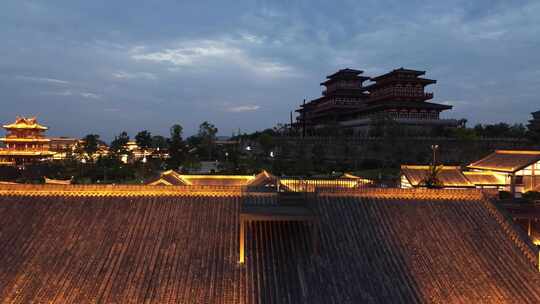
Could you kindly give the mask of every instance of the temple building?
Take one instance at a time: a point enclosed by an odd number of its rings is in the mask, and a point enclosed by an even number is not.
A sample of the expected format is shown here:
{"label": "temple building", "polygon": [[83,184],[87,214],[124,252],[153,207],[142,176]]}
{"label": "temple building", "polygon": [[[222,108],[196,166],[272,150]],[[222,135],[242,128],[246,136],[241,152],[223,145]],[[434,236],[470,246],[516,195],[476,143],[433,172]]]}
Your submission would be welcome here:
{"label": "temple building", "polygon": [[540,159],[540,151],[530,150],[497,150],[481,159],[468,165],[469,170],[476,172],[488,172],[495,175],[504,182],[504,190],[511,192],[519,196],[523,193],[530,191],[539,191],[540,189]]}
{"label": "temple building", "polygon": [[[435,186],[439,188],[450,189],[467,189],[471,188],[505,190],[507,187],[504,176],[491,171],[463,171],[460,166],[453,166],[441,165],[436,168],[435,178],[437,182]],[[422,188],[427,187],[427,181],[433,174],[433,170],[432,166],[426,165],[402,165],[400,176],[400,188]]]}
{"label": "temple building", "polygon": [[[458,121],[454,119],[440,119],[440,112],[448,110],[453,106],[429,102],[433,97],[433,93],[425,92],[426,86],[436,83],[436,80],[421,78],[426,72],[408,69],[400,68],[383,75],[371,78],[362,76],[363,71],[348,69],[341,70],[327,77],[328,80],[320,84],[326,87],[322,97],[313,100],[300,106],[298,110],[297,127],[306,129],[315,134],[317,129],[332,124],[351,130],[355,133],[366,133],[379,117],[387,117],[402,125],[406,125],[426,131],[431,127],[438,126],[454,127],[458,125]],[[363,87],[363,81],[372,80],[371,84]]]}
{"label": "temple building", "polygon": [[49,144],[49,150],[55,153],[53,157],[54,160],[63,160],[68,158],[76,152],[78,148],[81,144],[81,140],[77,138],[61,137],[51,137]]}
{"label": "temple building", "polygon": [[29,118],[21,117],[17,117],[14,123],[3,126],[7,133],[5,137],[0,139],[0,141],[6,146],[0,150],[0,165],[15,165],[20,166],[29,163],[51,159],[55,152],[50,151],[50,140],[43,135],[48,128],[38,123],[35,117]]}
{"label": "temple building", "polygon": [[319,85],[327,87],[322,93],[322,97],[313,100],[301,106],[297,111],[300,115],[297,119],[307,127],[313,127],[331,123],[338,121],[342,121],[349,112],[358,108],[361,104],[365,103],[368,97],[366,90],[363,86],[363,82],[370,78],[361,75],[363,71],[351,69],[342,69],[335,73],[326,77],[328,79]]}
{"label": "temple building", "polygon": [[[481,159],[466,166],[466,172],[460,166],[440,166],[435,174],[441,188],[463,188],[493,189],[510,192],[518,198],[524,193],[531,191],[540,191],[540,150],[495,150],[495,151]],[[425,165],[401,165],[400,188],[409,188],[426,187],[426,181],[432,173],[432,167]]]}

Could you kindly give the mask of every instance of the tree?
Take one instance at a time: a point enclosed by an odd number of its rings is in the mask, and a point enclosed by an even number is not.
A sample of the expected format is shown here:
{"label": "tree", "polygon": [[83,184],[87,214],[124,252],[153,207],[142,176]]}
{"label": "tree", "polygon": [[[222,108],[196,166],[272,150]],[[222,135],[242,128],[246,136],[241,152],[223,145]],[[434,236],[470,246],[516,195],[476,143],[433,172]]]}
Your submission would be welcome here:
{"label": "tree", "polygon": [[172,167],[176,168],[184,161],[185,157],[185,145],[182,137],[183,129],[179,124],[174,124],[170,129],[170,137],[168,142],[169,150],[169,157],[170,155],[169,161]]}
{"label": "tree", "polygon": [[128,132],[122,131],[117,137],[116,135],[114,139],[111,143],[110,147],[110,151],[114,154],[119,155],[126,154],[128,153],[127,149],[127,145],[130,139],[127,133]]}
{"label": "tree", "polygon": [[93,159],[93,155],[97,152],[98,149],[99,135],[95,134],[87,134],[83,139],[83,151],[92,159]]}
{"label": "tree", "polygon": [[206,121],[204,121],[199,127],[198,137],[200,137],[202,146],[206,151],[208,154],[208,160],[212,160],[212,152],[215,144],[216,136],[218,129],[212,124]]}
{"label": "tree", "polygon": [[164,137],[160,135],[156,135],[151,137],[151,147],[157,149],[163,150],[168,148],[168,145],[167,138]]}
{"label": "tree", "polygon": [[433,164],[429,166],[429,171],[421,182],[421,186],[422,185],[428,188],[441,188],[443,185],[439,178],[439,175],[444,166],[440,165],[437,165]]}
{"label": "tree", "polygon": [[258,138],[258,142],[260,145],[263,151],[265,156],[268,157],[271,149],[274,147],[274,143],[272,135],[271,135],[267,133],[262,133]]}
{"label": "tree", "polygon": [[145,151],[152,146],[152,136],[150,132],[146,130],[143,130],[136,134],[135,139],[136,142],[138,146],[139,147],[143,150]]}

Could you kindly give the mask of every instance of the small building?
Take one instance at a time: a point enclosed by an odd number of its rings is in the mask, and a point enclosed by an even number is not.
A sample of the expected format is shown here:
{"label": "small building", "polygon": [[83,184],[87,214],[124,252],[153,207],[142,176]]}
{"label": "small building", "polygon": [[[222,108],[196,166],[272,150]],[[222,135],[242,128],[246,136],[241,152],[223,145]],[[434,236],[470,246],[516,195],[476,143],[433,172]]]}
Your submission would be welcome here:
{"label": "small building", "polygon": [[489,172],[497,177],[497,179],[504,183],[504,190],[519,194],[529,191],[539,191],[540,181],[540,151],[530,150],[497,150],[487,156],[467,166],[471,171],[482,172]]}
{"label": "small building", "polygon": [[147,185],[158,186],[180,186],[187,185],[186,181],[182,178],[182,175],[173,170],[167,170],[169,171],[162,172],[159,177],[152,180],[146,183]]}
{"label": "small building", "polygon": [[3,126],[7,133],[5,137],[0,138],[0,141],[4,143],[5,148],[0,149],[0,165],[22,166],[27,164],[51,159],[55,152],[50,151],[50,139],[46,138],[44,133],[48,128],[38,123],[36,117],[27,118],[23,117],[17,117],[14,123]]}
{"label": "small building", "polygon": [[[410,188],[425,187],[427,179],[429,178],[433,170],[432,166],[424,165],[401,165],[400,184],[400,188]],[[438,166],[436,177],[439,183],[438,187],[445,188],[474,188],[475,186],[462,172],[460,166]]]}
{"label": "small building", "polygon": [[50,140],[49,147],[50,151],[55,152],[53,159],[56,160],[62,160],[68,158],[68,156],[76,152],[81,143],[81,140],[77,138],[59,137],[51,137]]}
{"label": "small building", "polygon": [[373,186],[374,182],[371,180],[363,178],[348,173],[338,176],[325,176],[309,178],[279,178],[279,187],[285,191],[296,192],[307,192],[328,191],[326,192],[351,190]]}
{"label": "small building", "polygon": [[[504,190],[506,185],[503,178],[497,173],[490,171],[463,171],[461,167],[457,166],[439,166],[436,176],[439,183],[439,187],[447,189],[465,189],[469,188],[486,189],[491,189]],[[401,165],[400,186],[402,188],[411,188],[426,187],[425,181],[432,173],[432,166],[424,165]]]}
{"label": "small building", "polygon": [[269,184],[276,184],[277,178],[264,170],[257,175],[202,175],[180,174],[173,170],[169,170],[162,173],[159,177],[147,182],[147,185],[176,186],[236,186],[263,187]]}

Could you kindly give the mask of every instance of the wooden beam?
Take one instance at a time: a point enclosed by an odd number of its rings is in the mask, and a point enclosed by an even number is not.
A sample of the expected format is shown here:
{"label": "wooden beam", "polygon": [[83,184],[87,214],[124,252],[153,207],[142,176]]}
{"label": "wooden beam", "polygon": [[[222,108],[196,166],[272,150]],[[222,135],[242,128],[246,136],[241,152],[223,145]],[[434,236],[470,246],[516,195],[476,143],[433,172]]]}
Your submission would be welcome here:
{"label": "wooden beam", "polygon": [[239,262],[240,264],[244,264],[245,260],[245,243],[244,245],[245,237],[245,223],[244,219],[240,218],[240,229],[239,238],[240,236],[239,242],[240,246],[239,251]]}
{"label": "wooden beam", "polygon": [[513,199],[514,197],[515,199],[516,187],[515,180],[516,176],[515,178],[515,173],[512,173],[510,177],[511,177],[510,191]]}

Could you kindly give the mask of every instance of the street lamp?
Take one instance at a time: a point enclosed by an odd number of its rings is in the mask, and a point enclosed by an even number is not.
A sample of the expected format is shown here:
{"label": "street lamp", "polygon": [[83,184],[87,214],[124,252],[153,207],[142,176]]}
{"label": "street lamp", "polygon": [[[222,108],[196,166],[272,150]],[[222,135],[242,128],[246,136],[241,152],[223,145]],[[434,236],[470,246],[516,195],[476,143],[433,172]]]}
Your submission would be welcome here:
{"label": "street lamp", "polygon": [[432,162],[433,166],[437,165],[436,164],[436,154],[439,148],[439,145],[435,144],[436,145],[431,145],[432,152],[433,154],[432,159],[433,157]]}

